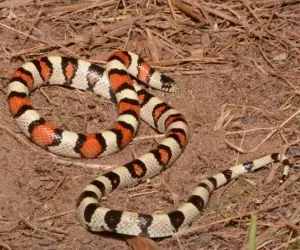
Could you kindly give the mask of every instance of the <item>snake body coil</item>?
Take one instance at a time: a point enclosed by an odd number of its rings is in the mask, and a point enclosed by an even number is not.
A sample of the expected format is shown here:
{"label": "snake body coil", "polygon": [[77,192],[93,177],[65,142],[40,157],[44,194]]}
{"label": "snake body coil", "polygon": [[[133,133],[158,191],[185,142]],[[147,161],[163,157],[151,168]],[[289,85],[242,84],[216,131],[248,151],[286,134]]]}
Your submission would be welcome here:
{"label": "snake body coil", "polygon": [[[100,201],[104,194],[112,191],[117,188],[132,186],[157,174],[171,165],[183,151],[187,143],[188,133],[187,122],[181,113],[131,81],[130,74],[149,86],[169,92],[174,92],[178,89],[172,79],[154,70],[151,66],[138,56],[130,52],[118,51],[109,58],[106,70],[95,64],[72,58],[53,56],[38,58],[24,64],[13,72],[8,88],[8,101],[10,110],[22,132],[36,144],[56,154],[69,157],[78,157],[93,158],[114,153],[126,146],[135,135],[140,117],[158,131],[165,134],[165,139],[149,152],[135,159],[128,163],[98,177],[85,187],[77,202],[77,215],[80,222],[91,231],[108,231],[122,234],[146,236],[155,238],[168,236],[189,227],[205,206],[212,191],[218,187],[227,183],[232,179],[244,173],[258,169],[270,163],[285,160],[285,164],[289,164],[286,158],[278,154],[269,155],[256,160],[235,166],[216,175],[200,182],[194,190],[188,200],[176,210],[165,214],[146,214],[108,209],[101,205]],[[118,107],[118,118],[112,128],[104,132],[91,134],[79,134],[59,128],[45,120],[33,108],[29,99],[30,92],[43,84],[63,85],[84,90],[92,91],[110,100],[116,100]]]}

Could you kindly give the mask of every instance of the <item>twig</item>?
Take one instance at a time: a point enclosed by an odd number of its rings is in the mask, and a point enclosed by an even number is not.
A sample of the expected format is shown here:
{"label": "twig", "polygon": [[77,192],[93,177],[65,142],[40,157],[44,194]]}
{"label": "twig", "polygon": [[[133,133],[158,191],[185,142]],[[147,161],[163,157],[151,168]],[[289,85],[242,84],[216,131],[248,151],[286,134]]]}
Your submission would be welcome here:
{"label": "twig", "polygon": [[287,241],[289,242],[284,243],[276,248],[272,249],[275,250],[279,250],[288,245],[294,242],[296,242],[300,240],[300,236],[299,236],[295,238],[292,238],[294,239]]}
{"label": "twig", "polygon": [[150,139],[163,138],[166,136],[163,134],[156,134],[158,135],[143,136],[133,138],[133,141],[137,141],[141,140]]}
{"label": "twig", "polygon": [[34,152],[38,151],[29,143],[25,140],[19,136],[14,132],[9,129],[5,126],[0,124],[0,129],[6,132],[12,136],[20,142],[28,147]]}
{"label": "twig", "polygon": [[246,150],[239,147],[232,143],[228,140],[225,137],[225,141],[227,145],[233,148],[241,153],[248,153],[253,152],[255,151],[269,139],[279,130],[284,127],[287,123],[300,113],[300,109],[292,115],[282,123],[276,128],[272,129],[272,131],[259,143],[253,148],[249,150]]}
{"label": "twig", "polygon": [[66,160],[55,157],[53,159],[56,163],[68,166],[72,165],[73,166],[77,166],[85,168],[98,169],[100,169],[104,171],[110,171],[115,168],[121,165],[104,165],[94,164],[83,162],[79,162],[70,160]]}
{"label": "twig", "polygon": [[159,190],[152,190],[154,191],[149,191],[137,193],[129,195],[129,198],[134,198],[135,197],[142,196],[146,195],[153,194],[160,192]]}
{"label": "twig", "polygon": [[240,25],[241,25],[241,22],[239,20],[227,15],[228,14],[225,14],[215,9],[213,9],[205,5],[202,5],[203,9],[208,12],[219,17],[227,20],[235,24]]}
{"label": "twig", "polygon": [[67,214],[74,213],[77,211],[75,210],[71,210],[64,212],[54,215],[44,217],[36,219],[34,219],[34,221],[38,221],[39,222],[48,220],[57,218],[63,216]]}
{"label": "twig", "polygon": [[299,171],[294,174],[290,175],[288,179],[280,186],[279,190],[283,190],[285,189],[293,183],[299,180],[300,178],[300,171]]}
{"label": "twig", "polygon": [[39,40],[41,42],[45,42],[31,35],[25,33],[21,31],[11,27],[5,24],[1,23],[0,22],[1,27],[2,25],[3,27],[16,32],[25,36],[26,37],[28,37],[34,40]]}
{"label": "twig", "polygon": [[64,176],[56,185],[52,191],[49,191],[51,192],[47,195],[46,200],[47,200],[53,197],[56,192],[57,192],[58,188],[62,185],[66,178],[66,176]]}
{"label": "twig", "polygon": [[167,0],[171,13],[171,14],[173,18],[175,22],[176,20],[176,18],[173,6],[172,0]]}
{"label": "twig", "polygon": [[205,24],[208,24],[207,20],[206,20],[200,15],[194,12],[194,10],[193,10],[187,5],[183,3],[181,2],[183,1],[177,0],[173,0],[174,4],[175,8],[176,7],[183,12],[189,16],[190,16],[195,19]]}
{"label": "twig", "polygon": [[153,35],[150,29],[148,28],[146,28],[146,30],[147,36],[149,40],[148,45],[150,52],[151,55],[154,61],[159,61],[160,56],[159,49],[157,45],[156,39]]}
{"label": "twig", "polygon": [[24,222],[27,226],[35,231],[45,234],[47,234],[55,237],[56,238],[60,239],[61,241],[64,237],[65,236],[61,236],[60,233],[53,233],[43,229],[41,229],[36,226],[27,219],[24,217],[20,215],[18,216],[21,218],[22,222]]}
{"label": "twig", "polygon": [[247,0],[242,0],[242,1],[244,5],[255,19],[257,20],[259,24],[262,24],[261,21],[256,14],[252,9],[249,4],[249,1]]}
{"label": "twig", "polygon": [[275,209],[279,207],[283,207],[291,204],[295,201],[291,201],[281,204],[279,204],[265,208],[261,209],[254,210],[246,213],[228,218],[221,220],[205,225],[201,226],[197,226],[191,227],[190,228],[174,234],[174,236],[181,236],[196,232],[206,228],[210,228],[210,227],[218,224],[227,222],[239,219],[245,217],[251,216],[251,214],[257,214],[263,212],[264,212]]}
{"label": "twig", "polygon": [[299,233],[300,231],[300,227],[294,224],[294,223],[287,220],[284,221],[284,222],[288,228],[292,229],[294,231]]}
{"label": "twig", "polygon": [[[55,44],[64,50],[68,52],[72,55],[78,58],[81,57],[75,53],[67,48],[56,41],[50,38],[47,39],[49,40],[43,40],[43,39],[32,36],[21,31],[11,27],[4,24],[0,23],[0,25],[4,26],[4,27],[12,30],[25,36],[26,37],[28,37],[46,44],[53,43]],[[37,32],[42,35],[44,35],[44,33],[35,27],[34,27],[16,16],[17,15],[12,14],[14,17],[15,18],[22,22],[29,27],[33,29]]]}
{"label": "twig", "polygon": [[162,65],[171,65],[185,63],[195,62],[202,63],[224,63],[226,62],[226,58],[221,56],[213,58],[210,57],[196,58],[185,58],[179,59],[163,60],[156,62],[155,63],[155,64]]}

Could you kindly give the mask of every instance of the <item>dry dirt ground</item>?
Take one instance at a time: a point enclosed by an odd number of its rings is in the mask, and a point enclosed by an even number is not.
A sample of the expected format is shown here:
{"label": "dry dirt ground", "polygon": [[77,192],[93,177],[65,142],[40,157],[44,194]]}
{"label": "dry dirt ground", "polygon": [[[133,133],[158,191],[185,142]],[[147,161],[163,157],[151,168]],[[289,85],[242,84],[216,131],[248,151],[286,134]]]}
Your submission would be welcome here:
{"label": "dry dirt ground", "polygon": [[[131,249],[129,238],[112,234],[93,234],[88,232],[78,223],[74,211],[76,200],[83,187],[92,179],[116,165],[128,162],[132,157],[146,152],[157,143],[156,132],[142,122],[136,140],[125,149],[113,156],[92,160],[77,160],[57,157],[32,144],[20,131],[9,112],[6,97],[6,88],[10,72],[24,62],[40,55],[65,55],[88,60],[105,65],[105,61],[112,52],[120,49],[129,50],[139,54],[161,71],[173,77],[180,86],[180,91],[175,94],[167,94],[154,90],[150,91],[181,111],[187,118],[190,130],[189,143],[184,152],[172,167],[146,183],[110,194],[104,203],[109,207],[144,212],[157,212],[170,211],[186,200],[194,186],[202,179],[238,163],[271,153],[284,151],[289,144],[296,144],[292,151],[297,153],[297,141],[300,135],[300,63],[300,1],[259,0],[229,1],[191,0],[177,1],[141,0],[137,1],[55,0],[6,0],[0,2],[0,191],[0,249]],[[300,249],[300,187],[297,179],[282,188],[279,184],[282,169],[274,165],[253,173],[243,176],[214,192],[207,207],[189,230],[175,236],[155,241],[154,249],[242,249],[247,247],[251,213],[257,215],[257,249]],[[116,106],[108,101],[91,93],[57,87],[43,87],[32,94],[32,103],[45,117],[61,127],[80,132],[93,132],[102,130],[110,126],[116,117]],[[138,239],[136,249],[142,249]],[[297,173],[297,164],[291,172]]]}

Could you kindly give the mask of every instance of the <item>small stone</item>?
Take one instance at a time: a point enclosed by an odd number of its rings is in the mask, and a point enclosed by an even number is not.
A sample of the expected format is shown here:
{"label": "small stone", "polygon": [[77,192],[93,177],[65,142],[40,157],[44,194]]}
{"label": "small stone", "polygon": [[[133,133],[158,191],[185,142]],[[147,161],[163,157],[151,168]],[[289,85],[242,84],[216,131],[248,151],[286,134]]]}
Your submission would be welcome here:
{"label": "small stone", "polygon": [[90,233],[86,231],[87,232],[84,232],[80,234],[79,234],[76,236],[78,241],[85,245],[86,245],[92,242],[93,238],[93,237]]}

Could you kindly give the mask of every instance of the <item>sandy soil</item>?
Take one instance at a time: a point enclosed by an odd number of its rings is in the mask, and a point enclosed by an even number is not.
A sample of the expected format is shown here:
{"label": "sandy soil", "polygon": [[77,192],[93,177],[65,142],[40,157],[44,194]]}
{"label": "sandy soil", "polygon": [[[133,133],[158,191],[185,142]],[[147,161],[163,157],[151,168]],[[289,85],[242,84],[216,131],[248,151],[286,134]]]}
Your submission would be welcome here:
{"label": "sandy soil", "polygon": [[[283,151],[287,145],[299,139],[300,76],[299,5],[296,1],[253,1],[247,6],[248,1],[193,1],[125,1],[126,7],[122,1],[79,1],[69,0],[53,1],[14,0],[0,2],[0,160],[0,249],[130,249],[128,238],[111,234],[92,234],[79,225],[74,210],[77,197],[88,182],[114,165],[126,163],[135,156],[146,152],[157,143],[153,138],[137,140],[116,155],[94,160],[76,160],[57,157],[34,145],[21,133],[9,112],[6,97],[6,88],[10,72],[25,61],[39,55],[67,55],[104,64],[108,56],[117,49],[125,49],[140,54],[158,68],[175,79],[181,90],[175,94],[167,94],[154,90],[150,91],[181,111],[187,118],[190,130],[189,144],[182,155],[171,168],[145,183],[128,189],[115,191],[104,203],[109,207],[144,212],[155,212],[170,211],[186,200],[194,186],[202,179],[238,163],[271,153]],[[192,224],[192,230],[184,232],[176,237],[156,240],[157,248],[164,249],[244,249],[247,245],[250,220],[249,214],[257,214],[257,246],[261,249],[300,249],[299,226],[300,189],[299,182],[293,182],[284,189],[280,188],[279,181],[282,170],[274,165],[257,172],[245,175],[214,192],[208,205],[201,217]],[[32,103],[46,118],[62,127],[79,132],[95,132],[109,127],[116,117],[116,107],[108,101],[91,93],[57,87],[45,87],[32,93]],[[157,135],[147,124],[141,123],[137,138]]]}

